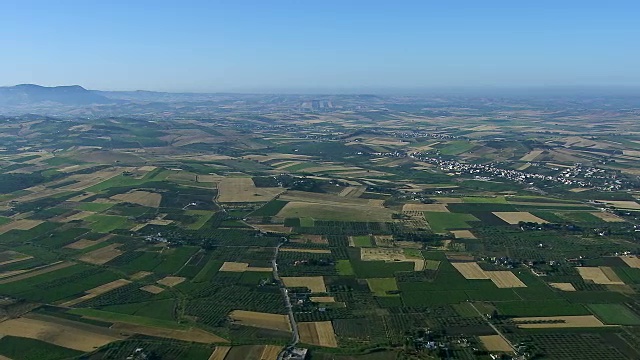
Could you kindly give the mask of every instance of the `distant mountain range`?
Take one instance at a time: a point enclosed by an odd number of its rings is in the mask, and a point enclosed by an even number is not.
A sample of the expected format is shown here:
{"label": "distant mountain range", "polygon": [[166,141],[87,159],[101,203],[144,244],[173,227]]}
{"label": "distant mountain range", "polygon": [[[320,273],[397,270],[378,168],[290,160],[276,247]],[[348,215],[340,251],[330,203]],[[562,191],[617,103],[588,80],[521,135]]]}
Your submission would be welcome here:
{"label": "distant mountain range", "polygon": [[95,104],[103,104],[114,103],[115,101],[106,97],[77,85],[67,86],[47,87],[31,84],[23,84],[9,87],[0,87],[0,105],[5,106],[35,105],[45,103],[55,103],[63,105],[80,106]]}

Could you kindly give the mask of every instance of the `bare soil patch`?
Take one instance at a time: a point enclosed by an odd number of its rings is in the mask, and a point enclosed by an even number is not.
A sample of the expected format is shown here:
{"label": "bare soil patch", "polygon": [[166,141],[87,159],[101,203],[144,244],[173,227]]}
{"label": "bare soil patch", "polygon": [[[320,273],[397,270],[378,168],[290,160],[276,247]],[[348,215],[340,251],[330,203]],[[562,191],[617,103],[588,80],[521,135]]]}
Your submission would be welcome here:
{"label": "bare soil patch", "polygon": [[166,289],[153,285],[148,285],[141,287],[140,290],[146,291],[146,292],[154,294],[158,294],[164,291]]}
{"label": "bare soil patch", "polygon": [[114,236],[110,234],[109,234],[97,240],[92,240],[82,239],[72,243],[65,246],[65,248],[80,250],[84,249],[103,242]]}
{"label": "bare soil patch", "polygon": [[522,221],[527,222],[544,223],[548,223],[547,221],[537,217],[532,214],[528,212],[493,212],[493,214],[497,216],[506,222],[510,224],[517,224]]}
{"label": "bare soil patch", "polygon": [[479,336],[479,338],[486,349],[491,352],[512,352],[513,350],[507,341],[499,335],[489,335],[487,336]]}
{"label": "bare soil patch", "polygon": [[287,315],[238,310],[234,310],[228,316],[236,323],[242,325],[262,328],[280,331],[291,332],[290,322]]}
{"label": "bare soil patch", "polygon": [[256,188],[251,178],[245,177],[237,177],[235,178],[225,178],[221,180],[218,186],[219,193],[218,197],[218,201],[223,203],[228,202],[265,202],[269,201],[285,190],[281,188]]}
{"label": "bare soil patch", "polygon": [[627,221],[623,219],[614,214],[600,211],[601,212],[592,212],[591,214],[607,222],[623,222]]}
{"label": "bare soil patch", "polygon": [[468,230],[454,230],[450,231],[456,238],[469,239],[474,239],[478,238],[470,231]]}
{"label": "bare soil patch", "polygon": [[80,297],[66,302],[60,305],[63,306],[70,307],[85,301],[91,299],[108,292],[131,283],[131,281],[124,279],[119,279],[114,281],[107,283],[86,291],[86,294]]}
{"label": "bare soil patch", "polygon": [[455,262],[451,264],[467,279],[489,279],[489,277],[481,267],[475,262]]}
{"label": "bare soil patch", "polygon": [[309,297],[310,301],[320,303],[331,303],[335,302],[335,298],[331,296],[325,296],[321,297]]}
{"label": "bare soil patch", "polygon": [[114,259],[124,252],[116,248],[122,245],[118,243],[114,243],[87,253],[80,257],[79,260],[85,262],[90,263],[96,265],[102,265]]}
{"label": "bare soil patch", "polygon": [[330,347],[334,348],[338,347],[337,340],[331,321],[324,321],[320,322],[302,322],[298,323],[298,327],[300,335],[301,342],[325,347]]}
{"label": "bare soil patch", "polygon": [[210,356],[208,360],[224,360],[227,355],[231,349],[231,347],[229,346],[217,346],[214,350],[212,354]]}
{"label": "bare soil patch", "polygon": [[89,352],[105,345],[122,339],[122,337],[112,336],[105,334],[90,332],[85,329],[79,329],[74,327],[46,321],[27,318],[15,318],[1,322],[0,331],[3,335],[7,335],[34,339],[60,346],[85,352]]}
{"label": "bare soil patch", "polygon": [[283,281],[286,287],[305,287],[310,289],[312,293],[323,293],[327,292],[323,276],[309,276],[307,277],[282,277],[282,281]]}
{"label": "bare soil patch", "polygon": [[402,210],[403,212],[408,211],[418,211],[422,212],[426,211],[431,212],[449,212],[449,210],[446,205],[447,204],[404,204]]}
{"label": "bare soil patch", "polygon": [[6,224],[1,226],[0,227],[0,235],[5,233],[11,230],[29,230],[43,223],[43,221],[39,220],[21,219]]}
{"label": "bare soil patch", "polygon": [[328,240],[324,237],[322,235],[318,235],[302,234],[299,238],[291,240],[292,242],[299,243],[303,243],[322,244],[328,244]]}
{"label": "bare soil patch", "polygon": [[590,281],[597,284],[610,285],[625,285],[610,267],[576,267],[577,270],[582,278],[586,281]]}
{"label": "bare soil patch", "polygon": [[554,288],[558,289],[562,291],[576,291],[575,287],[571,284],[573,283],[549,283],[550,286]]}
{"label": "bare soil patch", "polygon": [[526,285],[514,274],[510,271],[485,271],[485,273],[492,281],[498,288],[517,288],[526,287]]}
{"label": "bare soil patch", "polygon": [[158,193],[149,192],[145,191],[132,191],[128,193],[115,195],[111,197],[111,199],[123,202],[131,203],[149,207],[158,208],[160,204],[162,199],[162,195]]}
{"label": "bare soil patch", "polygon": [[629,267],[636,268],[640,268],[640,258],[637,256],[620,256],[620,257]]}
{"label": "bare soil patch", "polygon": [[147,276],[152,274],[152,272],[144,271],[140,271],[130,276],[131,280],[139,280]]}
{"label": "bare soil patch", "polygon": [[274,270],[269,267],[250,267],[248,263],[234,262],[224,262],[222,266],[220,267],[219,271],[228,272],[247,272],[245,271],[254,272],[270,272]]}
{"label": "bare soil patch", "polygon": [[172,287],[177,285],[185,281],[187,279],[183,277],[169,276],[168,276],[164,278],[157,281],[158,284],[163,285],[168,287]]}
{"label": "bare soil patch", "polygon": [[602,200],[598,200],[598,201],[614,207],[616,208],[625,209],[640,210],[640,204],[634,201],[624,201]]}

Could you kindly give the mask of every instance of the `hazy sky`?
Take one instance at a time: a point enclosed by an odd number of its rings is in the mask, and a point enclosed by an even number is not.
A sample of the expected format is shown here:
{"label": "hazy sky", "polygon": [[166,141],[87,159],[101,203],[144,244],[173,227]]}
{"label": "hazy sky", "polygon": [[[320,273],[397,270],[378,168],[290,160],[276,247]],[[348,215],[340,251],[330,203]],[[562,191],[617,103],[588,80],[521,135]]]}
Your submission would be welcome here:
{"label": "hazy sky", "polygon": [[76,1],[54,0],[0,0],[0,85],[35,83],[46,85],[79,84],[92,89],[186,91],[274,91],[292,89],[341,89],[422,88],[449,86],[640,85],[640,1],[580,1],[562,0],[544,1],[366,0],[314,1],[308,0],[204,1],[88,0]]}

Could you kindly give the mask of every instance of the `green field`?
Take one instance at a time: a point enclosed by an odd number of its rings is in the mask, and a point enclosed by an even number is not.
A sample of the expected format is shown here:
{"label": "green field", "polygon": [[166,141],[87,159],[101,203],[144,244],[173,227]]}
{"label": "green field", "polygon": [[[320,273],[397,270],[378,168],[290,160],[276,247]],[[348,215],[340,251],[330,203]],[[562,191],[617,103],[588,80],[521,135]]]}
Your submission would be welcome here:
{"label": "green field", "polygon": [[620,304],[590,304],[586,306],[604,323],[611,325],[624,325],[635,326],[640,325],[640,317],[634,312],[624,305]]}
{"label": "green field", "polygon": [[126,217],[110,215],[93,214],[83,220],[89,222],[89,226],[91,230],[99,233],[108,233],[114,230],[119,229],[123,229],[132,227],[133,225]]}
{"label": "green field", "polygon": [[5,356],[10,359],[19,360],[58,360],[74,358],[82,354],[82,352],[62,347],[33,339],[10,336],[0,337],[0,355]]}
{"label": "green field", "polygon": [[437,233],[443,233],[450,229],[466,229],[472,227],[466,222],[471,221],[475,221],[479,220],[472,215],[461,213],[430,212],[424,212],[425,218],[433,231]]}
{"label": "green field", "polygon": [[369,235],[364,235],[362,236],[354,236],[352,237],[353,241],[355,247],[374,247],[372,239],[373,238]]}
{"label": "green field", "polygon": [[336,263],[336,270],[339,275],[343,275],[348,276],[354,275],[354,271],[349,260],[338,260]]}
{"label": "green field", "polygon": [[388,291],[397,291],[398,287],[395,278],[370,278],[372,279],[367,279],[367,283],[371,291],[377,296],[395,296],[399,297],[399,294],[389,294]]}

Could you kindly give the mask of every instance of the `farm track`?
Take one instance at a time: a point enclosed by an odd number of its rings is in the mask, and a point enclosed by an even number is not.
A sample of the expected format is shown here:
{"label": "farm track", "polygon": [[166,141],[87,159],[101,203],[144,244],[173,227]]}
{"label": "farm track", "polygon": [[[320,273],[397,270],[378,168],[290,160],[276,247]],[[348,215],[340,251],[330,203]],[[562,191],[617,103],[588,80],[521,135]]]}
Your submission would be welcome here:
{"label": "farm track", "polygon": [[284,243],[282,240],[274,249],[274,256],[272,260],[272,263],[274,279],[279,283],[280,288],[283,295],[284,301],[288,311],[288,316],[292,333],[292,340],[290,344],[281,351],[278,355],[277,359],[281,360],[287,352],[287,350],[294,347],[300,340],[299,332],[297,324],[294,315],[288,292],[278,272],[277,259],[280,248]]}
{"label": "farm track", "polygon": [[495,325],[491,323],[491,322],[481,311],[477,309],[473,303],[474,302],[468,302],[471,306],[486,322],[509,346],[516,354],[516,350],[514,346],[499,330]]}

